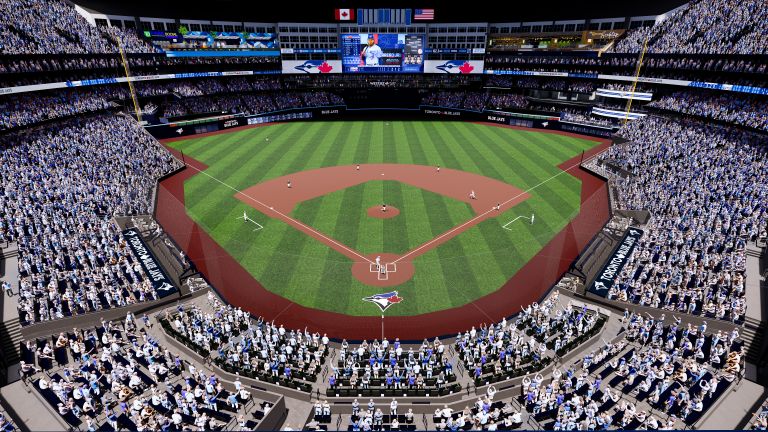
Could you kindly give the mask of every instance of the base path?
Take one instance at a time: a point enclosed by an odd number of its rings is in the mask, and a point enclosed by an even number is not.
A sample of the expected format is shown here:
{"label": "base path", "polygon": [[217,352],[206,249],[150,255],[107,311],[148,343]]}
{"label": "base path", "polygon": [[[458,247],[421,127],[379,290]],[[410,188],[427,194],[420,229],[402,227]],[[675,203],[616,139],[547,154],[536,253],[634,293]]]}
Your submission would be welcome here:
{"label": "base path", "polygon": [[[201,227],[188,216],[184,202],[184,181],[199,174],[199,170],[206,168],[204,164],[187,157],[188,168],[162,180],[158,186],[155,216],[163,228],[186,253],[216,290],[227,302],[265,319],[295,329],[307,328],[311,332],[327,333],[332,338],[354,340],[381,338],[381,316],[353,316],[310,308],[299,305],[266,289]],[[386,318],[386,337],[418,342],[437,336],[451,336],[483,323],[489,324],[518,313],[522,306],[541,300],[587,244],[598,233],[609,217],[607,186],[605,180],[577,167],[581,156],[577,156],[559,166],[582,182],[581,201],[583,210],[535,256],[498,290],[475,301],[458,307],[425,314],[409,316],[390,316]],[[611,141],[572,134],[561,134],[599,141],[600,145],[586,152],[585,159],[605,150]],[[180,152],[168,149],[178,157]],[[524,129],[544,133],[549,131]]]}
{"label": "base path", "polygon": [[[281,220],[330,247],[353,260],[353,276],[364,283],[376,286],[395,286],[407,281],[413,274],[413,260],[485,220],[496,216],[529,198],[529,194],[509,184],[481,175],[458,170],[419,165],[399,164],[365,164],[361,165],[335,166],[304,171],[275,178],[258,184],[236,193],[235,197],[267,216]],[[344,244],[290,216],[295,206],[301,202],[367,182],[382,180],[397,181],[468,203],[475,212],[475,216],[409,251],[399,256],[389,254],[385,263],[408,264],[411,269],[410,273],[403,272],[382,279],[363,271],[372,261],[364,254]],[[381,207],[377,206],[367,210],[369,216],[384,217]],[[474,192],[475,199],[470,198],[470,192]],[[350,209],[347,211],[360,211],[360,209]]]}
{"label": "base path", "polygon": [[[470,204],[476,214],[482,214],[498,203],[513,199],[500,208],[505,210],[528,198],[528,194],[510,184],[481,175],[459,170],[443,168],[438,172],[435,167],[405,164],[363,164],[358,171],[355,165],[329,167],[303,171],[274,178],[250,187],[236,194],[236,198],[271,216],[258,202],[264,203],[282,213],[290,214],[296,205],[302,202],[370,181],[382,181],[387,180],[398,181]],[[470,199],[469,194],[474,189],[477,199]],[[291,181],[291,189],[286,186]]]}

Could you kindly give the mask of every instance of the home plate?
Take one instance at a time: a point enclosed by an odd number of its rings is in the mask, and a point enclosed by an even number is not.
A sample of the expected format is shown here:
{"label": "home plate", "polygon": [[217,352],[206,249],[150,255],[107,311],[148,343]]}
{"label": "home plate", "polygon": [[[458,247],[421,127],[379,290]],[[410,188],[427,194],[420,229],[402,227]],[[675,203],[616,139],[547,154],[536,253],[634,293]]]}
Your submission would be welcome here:
{"label": "home plate", "polygon": [[381,173],[381,176],[384,176],[384,173]]}

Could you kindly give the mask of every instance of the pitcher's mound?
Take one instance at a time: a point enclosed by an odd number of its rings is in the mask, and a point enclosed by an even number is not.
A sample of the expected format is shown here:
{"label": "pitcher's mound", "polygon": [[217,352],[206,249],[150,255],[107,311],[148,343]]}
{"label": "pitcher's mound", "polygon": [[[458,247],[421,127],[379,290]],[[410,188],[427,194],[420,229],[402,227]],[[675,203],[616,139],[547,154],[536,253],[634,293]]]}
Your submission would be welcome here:
{"label": "pitcher's mound", "polygon": [[400,213],[398,209],[389,205],[386,207],[386,211],[382,211],[382,206],[377,206],[371,207],[367,209],[367,215],[371,217],[385,219],[392,218],[396,216]]}

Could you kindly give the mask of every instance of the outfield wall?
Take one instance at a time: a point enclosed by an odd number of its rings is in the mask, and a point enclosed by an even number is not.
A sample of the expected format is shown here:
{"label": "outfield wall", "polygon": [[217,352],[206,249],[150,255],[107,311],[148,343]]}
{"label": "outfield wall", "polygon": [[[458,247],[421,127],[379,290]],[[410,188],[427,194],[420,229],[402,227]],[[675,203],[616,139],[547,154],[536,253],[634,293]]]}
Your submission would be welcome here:
{"label": "outfield wall", "polygon": [[567,132],[604,138],[609,138],[616,131],[612,128],[562,121],[557,113],[525,110],[505,111],[492,110],[476,111],[423,105],[418,108],[409,109],[370,108],[360,109],[340,105],[332,106],[291,109],[249,116],[226,114],[207,114],[197,119],[188,119],[161,124],[147,126],[146,130],[158,139],[167,139],[200,134],[224,131],[230,129],[280,122],[300,121],[367,120],[423,120],[487,122],[503,125]]}

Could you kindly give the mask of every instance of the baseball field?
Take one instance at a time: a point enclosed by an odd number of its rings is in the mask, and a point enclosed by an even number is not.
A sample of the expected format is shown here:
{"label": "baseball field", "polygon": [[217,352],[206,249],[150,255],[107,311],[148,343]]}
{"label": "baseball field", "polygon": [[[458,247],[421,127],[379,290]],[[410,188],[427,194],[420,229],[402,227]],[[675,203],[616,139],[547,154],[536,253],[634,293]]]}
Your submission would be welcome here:
{"label": "baseball field", "polygon": [[[184,183],[184,198],[188,215],[268,290],[305,307],[358,316],[375,316],[382,313],[379,306],[362,298],[397,290],[398,303],[386,309],[386,315],[403,316],[433,312],[464,305],[497,290],[579,213],[581,182],[558,166],[598,144],[594,141],[568,136],[461,122],[382,121],[358,122],[299,122],[274,125],[170,142],[170,146],[208,166]],[[374,263],[378,256],[389,271],[382,276]],[[381,212],[384,203],[389,213]]]}

